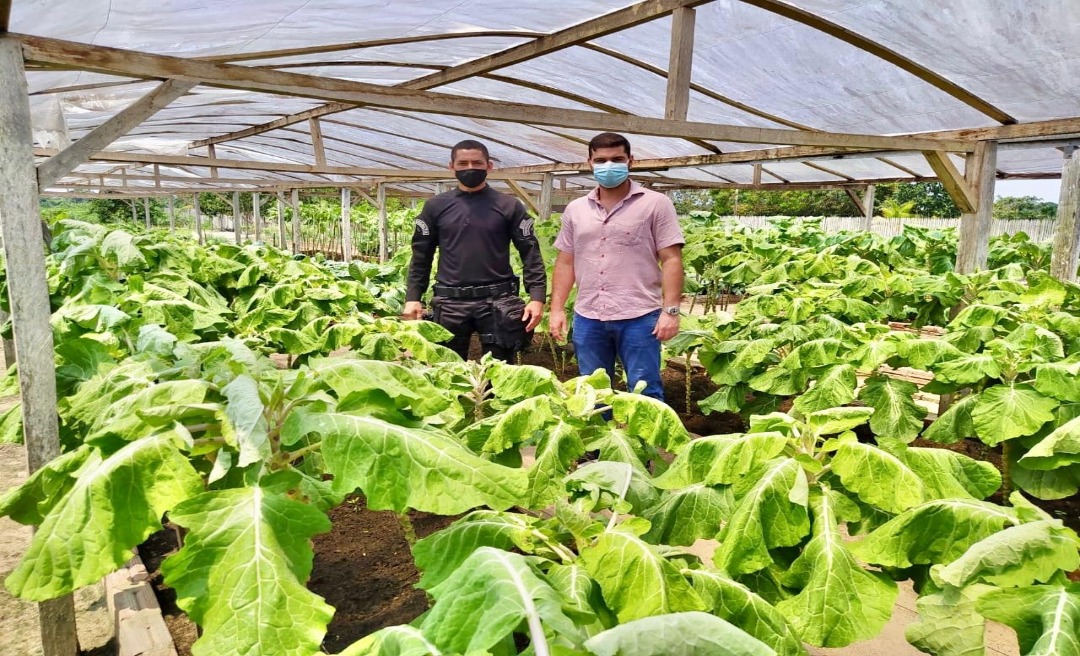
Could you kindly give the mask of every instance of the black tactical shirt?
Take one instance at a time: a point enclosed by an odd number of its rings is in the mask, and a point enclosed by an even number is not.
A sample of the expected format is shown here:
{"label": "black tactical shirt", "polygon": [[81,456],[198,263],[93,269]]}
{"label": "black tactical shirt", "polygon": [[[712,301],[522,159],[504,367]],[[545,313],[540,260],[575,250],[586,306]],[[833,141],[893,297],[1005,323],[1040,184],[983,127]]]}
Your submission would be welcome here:
{"label": "black tactical shirt", "polygon": [[436,249],[440,250],[436,284],[451,286],[471,286],[492,284],[512,280],[515,275],[511,267],[509,246],[512,241],[520,254],[523,265],[524,286],[532,301],[546,301],[546,274],[538,243],[533,231],[533,219],[528,216],[522,203],[507,195],[486,186],[477,192],[465,192],[458,189],[440,194],[428,200],[416,220],[412,244],[413,254],[409,268],[406,301],[419,301],[429,287],[431,267]]}

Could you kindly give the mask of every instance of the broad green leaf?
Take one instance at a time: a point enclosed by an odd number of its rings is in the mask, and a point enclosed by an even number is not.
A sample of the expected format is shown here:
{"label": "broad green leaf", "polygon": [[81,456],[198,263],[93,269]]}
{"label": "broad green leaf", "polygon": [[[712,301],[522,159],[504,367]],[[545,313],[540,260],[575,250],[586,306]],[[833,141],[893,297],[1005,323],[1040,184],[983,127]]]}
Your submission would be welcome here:
{"label": "broad green leaf", "polygon": [[[9,590],[24,599],[38,601],[53,598],[98,581],[131,558],[133,548],[161,526],[162,515],[202,489],[202,480],[179,449],[182,439],[174,432],[161,432],[130,442],[111,455],[91,453],[74,484],[58,484],[55,491],[64,495],[54,502],[34,535],[23,559],[5,582]],[[32,485],[51,485],[40,478]]]}
{"label": "broad green leaf", "polygon": [[446,580],[474,551],[481,547],[491,547],[504,550],[511,550],[525,545],[534,520],[527,515],[481,510],[471,512],[448,527],[416,542],[412,549],[417,568],[424,573],[417,586],[424,589],[430,589]]}
{"label": "broad green leaf", "polygon": [[859,395],[860,399],[875,409],[870,419],[871,430],[878,436],[899,439],[909,443],[923,430],[923,421],[928,411],[913,399],[919,388],[910,382],[885,376],[871,376],[866,382]]}
{"label": "broad green leaf", "polygon": [[876,636],[889,620],[898,591],[895,583],[882,574],[865,570],[849,551],[838,529],[838,518],[831,497],[827,494],[813,496],[814,518],[814,536],[781,579],[786,587],[801,590],[798,594],[777,604],[776,609],[785,616],[804,641],[823,647],[841,647]]}
{"label": "broad green leaf", "polygon": [[450,402],[440,390],[433,385],[421,371],[390,362],[354,360],[346,358],[330,358],[310,363],[312,369],[323,378],[338,397],[342,398],[351,393],[372,390],[381,390],[395,400],[399,408],[411,407],[419,416],[429,416],[440,412],[449,406]]}
{"label": "broad green leaf", "polygon": [[136,345],[136,351],[140,353],[150,353],[166,357],[172,354],[174,348],[178,340],[176,336],[156,325],[144,325],[140,327]]}
{"label": "broad green leaf", "polygon": [[1070,572],[1080,567],[1080,542],[1072,531],[1064,527],[1059,520],[1043,520],[1009,527],[974,544],[960,557],[936,572],[936,578],[950,585],[961,587],[980,581],[1000,586],[1022,586],[1047,581],[1059,571]]}
{"label": "broad green leaf", "polygon": [[560,423],[544,432],[536,446],[533,463],[528,469],[529,492],[525,505],[530,508],[539,509],[552,505],[567,492],[563,480],[569,470],[585,452],[585,447],[575,427],[564,422]]}
{"label": "broad green leaf", "polygon": [[930,441],[945,444],[952,444],[967,438],[975,438],[976,434],[972,414],[979,400],[979,395],[969,395],[953,402],[946,411],[937,418],[924,433],[924,438]]}
{"label": "broad green leaf", "polygon": [[264,407],[260,398],[258,385],[250,376],[243,375],[238,377],[221,390],[228,400],[222,423],[222,434],[229,444],[236,445],[239,450],[238,467],[245,467],[253,463],[267,461],[271,455],[268,424],[263,414]]}
{"label": "broad green leaf", "polygon": [[586,444],[586,448],[591,451],[600,451],[600,460],[625,463],[645,472],[648,457],[645,453],[642,442],[632,437],[622,430],[611,426],[606,426],[604,431],[597,437]]}
{"label": "broad green leaf", "polygon": [[860,371],[874,371],[891,358],[897,354],[898,347],[900,340],[893,336],[901,333],[887,333],[883,336],[865,341],[851,353],[851,361]]}
{"label": "broad green leaf", "polygon": [[941,591],[925,594],[916,601],[920,619],[906,627],[905,636],[911,644],[922,651],[939,656],[985,656],[985,620],[976,612],[976,600],[995,588],[977,584],[960,590],[950,586]]}
{"label": "broad green leaf", "polygon": [[586,464],[570,474],[565,478],[568,488],[586,492],[598,503],[603,492],[619,499],[625,499],[632,507],[636,515],[642,513],[645,509],[653,506],[658,502],[659,496],[646,471],[635,467],[631,464],[599,460]]}
{"label": "broad green leaf", "polygon": [[976,303],[968,306],[961,311],[954,319],[952,323],[959,326],[972,327],[991,327],[995,326],[1008,315],[1008,310],[1003,307],[981,304]]}
{"label": "broad green leaf", "polygon": [[925,498],[925,488],[918,475],[897,457],[873,445],[849,441],[840,445],[831,461],[832,469],[840,478],[845,488],[854,493],[864,502],[891,513],[900,513],[921,503]]}
{"label": "broad green leaf", "polygon": [[580,564],[565,565],[561,564],[551,564],[545,573],[545,577],[552,587],[562,595],[564,611],[577,622],[586,635],[591,637],[603,631],[608,627],[617,624],[617,619],[605,604],[599,587]]}
{"label": "broad green leaf", "polygon": [[453,515],[484,505],[497,509],[504,509],[522,501],[527,495],[526,472],[495,464],[476,456],[447,434],[430,430],[401,427],[375,418],[340,414],[325,414],[309,417],[310,431],[322,436],[322,453],[328,470],[334,477],[334,490],[347,493],[359,488],[365,493],[369,507],[376,510],[392,509],[400,513],[409,508],[440,514]]}
{"label": "broad green leaf", "polygon": [[611,403],[613,416],[615,420],[626,425],[626,431],[631,435],[639,438],[652,445],[676,454],[680,452],[691,439],[677,413],[668,405],[655,399],[638,394],[616,393]]}
{"label": "broad green leaf", "polygon": [[788,414],[779,412],[774,412],[768,414],[758,415],[754,415],[749,418],[749,428],[748,433],[763,433],[776,432],[788,437],[794,436],[797,432],[798,422],[794,417]]}
{"label": "broad green leaf", "polygon": [[191,650],[194,656],[255,653],[307,656],[318,650],[334,609],[305,587],[312,568],[313,553],[311,536],[331,530],[327,516],[315,506],[291,499],[288,492],[299,484],[299,476],[292,472],[265,477],[257,486],[202,493],[180,504],[170,513],[170,520],[188,529],[183,548],[161,565],[167,584],[177,591],[178,604],[202,627],[202,634]]}
{"label": "broad green leaf", "polygon": [[713,614],[731,623],[766,644],[776,652],[777,656],[806,656],[806,651],[798,635],[779,611],[747,587],[712,570],[684,570],[685,574],[689,577],[695,589],[710,607]]}
{"label": "broad green leaf", "polygon": [[541,395],[554,394],[559,385],[558,380],[551,370],[540,367],[528,365],[524,366],[516,366],[503,363],[497,363],[492,366],[489,374],[493,391],[497,398],[505,400],[516,400]]}
{"label": "broad green leaf", "polygon": [[906,511],[876,529],[859,542],[850,545],[851,550],[863,561],[888,567],[907,568],[917,564],[949,563],[963,555],[972,545],[1000,531],[1005,527],[1020,524],[1013,510],[989,503],[970,499],[945,499],[931,501]]}
{"label": "broad green leaf", "polygon": [[815,380],[810,389],[798,397],[794,403],[796,409],[805,414],[816,411],[845,405],[854,400],[857,381],[854,365],[846,364],[840,364],[828,368]]}
{"label": "broad green leaf", "polygon": [[63,453],[32,474],[22,484],[10,489],[0,497],[0,516],[6,516],[23,525],[40,525],[51,510],[77,482],[79,470],[90,460],[95,467],[99,460],[95,451],[89,445],[83,445],[75,450]]}
{"label": "broad green leaf", "polygon": [[678,546],[690,546],[698,539],[710,539],[716,536],[724,519],[730,515],[732,500],[725,493],[707,485],[697,484],[676,490],[666,491],[662,494],[658,504],[644,511],[643,517],[651,522],[651,530],[642,537],[651,543]]}
{"label": "broad green leaf", "polygon": [[801,369],[790,369],[780,366],[774,366],[762,373],[754,376],[748,381],[751,388],[756,391],[781,396],[789,396],[799,394],[805,390],[810,378],[810,371]]}
{"label": "broad green leaf", "polygon": [[782,458],[760,465],[734,486],[738,504],[735,511],[719,536],[721,544],[713,556],[714,564],[722,571],[733,576],[754,572],[774,564],[769,550],[779,547],[793,546],[801,542],[810,530],[806,494],[806,474],[798,461],[792,458]]}
{"label": "broad green leaf", "polygon": [[[1030,469],[1045,470],[1063,467],[1080,463],[1080,417],[1073,419],[1056,429],[1029,450],[1020,460],[1020,464]],[[1080,383],[1079,378],[1073,385]]]}
{"label": "broad green leaf", "polygon": [[420,630],[408,625],[401,625],[388,627],[375,632],[348,647],[336,656],[442,656],[442,652],[434,645],[430,643]]}
{"label": "broad green leaf", "polygon": [[23,443],[23,428],[22,421],[21,402],[15,402],[0,414],[0,444],[19,444]]}
{"label": "broad green leaf", "polygon": [[1080,403],[1080,385],[1075,384],[1080,377],[1080,361],[1070,363],[1056,362],[1040,365],[1036,370],[1034,385],[1037,391],[1047,396],[1068,402]]}
{"label": "broad green leaf", "polygon": [[1030,469],[1022,462],[1017,460],[1024,452],[1020,449],[1015,448],[1006,455],[1011,464],[1010,469],[1013,484],[1017,487],[1030,495],[1040,499],[1049,500],[1063,499],[1075,495],[1080,489],[1080,464],[1068,465],[1048,470]]}
{"label": "broad green leaf", "polygon": [[135,244],[133,235],[123,230],[113,230],[105,236],[100,245],[101,256],[114,260],[119,268],[123,270],[130,270],[147,265],[145,257]]}
{"label": "broad green leaf", "polygon": [[[183,415],[186,407],[201,405],[210,387],[206,381],[186,379],[162,382],[138,391],[116,402],[95,418],[95,429],[86,440],[91,441],[105,434],[112,434],[129,441],[144,437],[153,430],[152,426],[159,426]],[[95,381],[89,381],[83,386],[92,386]],[[156,419],[164,418],[165,422]]]}
{"label": "broad green leaf", "polygon": [[980,598],[976,604],[977,611],[988,619],[1009,625],[1016,631],[1022,654],[1026,656],[1080,656],[1080,584],[1072,583],[1068,585],[1049,585],[990,591]]}
{"label": "broad green leaf", "polygon": [[534,437],[534,434],[547,428],[557,420],[552,410],[552,399],[548,396],[535,396],[516,403],[498,416],[486,441],[482,447],[482,451],[490,453],[500,453]]}
{"label": "broad green leaf", "polygon": [[985,352],[976,354],[967,354],[941,362],[934,367],[935,378],[957,385],[966,385],[980,383],[987,379],[999,379],[1002,374],[1000,364],[994,356]]}
{"label": "broad green leaf", "polygon": [[1063,344],[1060,337],[1043,327],[1030,323],[1023,323],[1002,339],[1018,347],[1028,358],[1038,361],[1050,362],[1060,360],[1065,356]]}
{"label": "broad green leaf", "polygon": [[917,474],[924,484],[925,495],[929,499],[971,498],[985,499],[1001,488],[1002,476],[996,467],[991,463],[976,460],[966,455],[949,450],[937,448],[920,448],[908,447],[898,442],[892,444],[882,439],[881,446],[897,457],[913,471]]}
{"label": "broad green leaf", "polygon": [[963,352],[950,343],[942,339],[921,338],[900,342],[897,347],[897,355],[908,363],[911,367],[923,370],[931,370],[933,366],[943,361],[949,361],[963,356]]}
{"label": "broad green leaf", "polygon": [[1066,300],[1066,289],[1062,282],[1044,272],[1032,271],[1028,278],[1029,288],[1019,297],[1022,304],[1048,307],[1061,306]]}
{"label": "broad green leaf", "polygon": [[837,339],[826,338],[811,340],[797,346],[781,363],[782,368],[797,370],[813,368],[836,364],[840,361],[839,353],[843,347],[843,343]]}
{"label": "broad green leaf", "polygon": [[545,628],[572,638],[580,633],[573,622],[563,613],[561,595],[534,572],[527,558],[521,555],[488,547],[481,547],[472,553],[452,575],[429,592],[437,601],[423,619],[422,631],[440,650],[453,653],[489,650],[521,625],[527,627],[534,649],[540,641],[546,643]]}
{"label": "broad green leaf", "polygon": [[1053,410],[1059,406],[1058,401],[1042,395],[1029,384],[1023,383],[1019,384],[1013,383],[992,386],[980,393],[972,414],[972,421],[979,438],[987,444],[993,446],[1006,440],[1034,434],[1045,424],[1054,419]]}
{"label": "broad green leaf", "polygon": [[739,385],[721,385],[718,390],[709,396],[697,402],[698,408],[705,414],[728,412],[741,412],[750,388],[740,383]]}
{"label": "broad green leaf", "polygon": [[832,408],[811,413],[806,418],[806,422],[815,435],[823,436],[836,434],[851,430],[867,422],[875,411],[870,408],[843,407],[845,408]]}
{"label": "broad green leaf", "polygon": [[665,472],[654,480],[654,485],[661,489],[674,490],[687,486],[702,483],[709,485],[731,485],[757,465],[779,456],[789,444],[789,439],[782,434],[765,432],[742,435],[721,435],[705,437],[693,440],[683,452],[678,455]]}
{"label": "broad green leaf", "polygon": [[608,630],[586,641],[585,646],[594,656],[698,656],[706,654],[710,656],[775,656],[773,649],[720,618],[701,612],[683,612],[656,617],[639,619]]}
{"label": "broad green leaf", "polygon": [[621,623],[655,615],[705,609],[705,604],[675,566],[659,555],[655,548],[636,536],[617,531],[602,534],[595,542],[580,551],[580,562],[600,587],[607,605],[616,613]]}

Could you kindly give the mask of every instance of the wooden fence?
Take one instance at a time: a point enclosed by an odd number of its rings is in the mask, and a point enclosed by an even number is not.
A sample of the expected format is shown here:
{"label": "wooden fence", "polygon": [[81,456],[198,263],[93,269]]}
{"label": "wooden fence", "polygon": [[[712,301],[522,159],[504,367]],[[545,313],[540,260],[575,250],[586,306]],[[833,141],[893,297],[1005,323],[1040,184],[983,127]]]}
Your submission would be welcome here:
{"label": "wooden fence", "polygon": [[[1024,232],[1035,242],[1052,241],[1057,222],[1056,220],[1013,220],[993,219],[991,225],[991,236]],[[872,225],[872,231],[885,237],[897,236],[902,232],[904,225],[913,225],[926,228],[940,229],[949,228],[959,229],[960,218],[915,218],[897,219],[874,217]],[[860,217],[826,217],[821,219],[821,227],[825,232],[856,231],[862,230],[864,219]],[[778,217],[752,216],[730,216],[724,218],[733,220],[741,224],[754,229],[768,227],[770,221]]]}

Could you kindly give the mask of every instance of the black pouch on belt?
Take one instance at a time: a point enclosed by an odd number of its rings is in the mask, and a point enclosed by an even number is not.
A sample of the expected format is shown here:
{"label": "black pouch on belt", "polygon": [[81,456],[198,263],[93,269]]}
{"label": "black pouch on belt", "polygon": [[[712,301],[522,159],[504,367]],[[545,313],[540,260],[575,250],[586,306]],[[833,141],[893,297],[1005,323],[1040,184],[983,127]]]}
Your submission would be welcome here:
{"label": "black pouch on belt", "polygon": [[531,341],[531,333],[526,331],[526,324],[522,319],[526,305],[522,299],[514,295],[509,295],[491,300],[495,319],[495,338],[498,346],[518,351],[523,350]]}

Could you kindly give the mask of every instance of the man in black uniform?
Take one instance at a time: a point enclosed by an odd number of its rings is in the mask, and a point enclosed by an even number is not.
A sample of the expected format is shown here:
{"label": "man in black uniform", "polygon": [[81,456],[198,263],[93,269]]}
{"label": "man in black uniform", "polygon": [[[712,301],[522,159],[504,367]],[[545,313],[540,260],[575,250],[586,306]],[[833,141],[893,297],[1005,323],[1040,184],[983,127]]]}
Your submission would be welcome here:
{"label": "man in black uniform", "polygon": [[[448,346],[466,360],[473,332],[479,333],[484,352],[506,361],[526,346],[531,332],[541,320],[546,296],[546,274],[531,219],[520,202],[486,185],[486,176],[493,168],[486,145],[467,139],[452,148],[450,167],[458,181],[457,189],[437,195],[428,201],[415,222],[404,315],[405,319],[419,319],[424,315],[421,300],[430,282],[430,273],[435,250],[440,251],[432,304],[433,320],[455,335]],[[512,242],[521,255],[525,288],[531,300],[527,305],[518,297],[519,283],[511,268],[509,247]]]}

